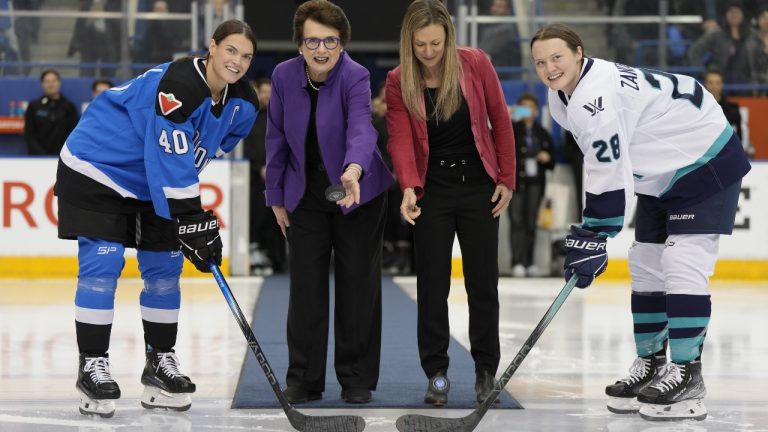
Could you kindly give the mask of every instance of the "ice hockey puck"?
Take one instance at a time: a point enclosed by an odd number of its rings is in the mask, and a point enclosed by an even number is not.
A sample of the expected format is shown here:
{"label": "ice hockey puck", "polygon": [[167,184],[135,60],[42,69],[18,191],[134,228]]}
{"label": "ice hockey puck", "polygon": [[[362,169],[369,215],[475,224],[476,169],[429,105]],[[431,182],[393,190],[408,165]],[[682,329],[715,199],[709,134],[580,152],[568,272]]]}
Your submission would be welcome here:
{"label": "ice hockey puck", "polygon": [[346,196],[346,191],[342,185],[332,185],[325,189],[325,196],[328,201],[335,202],[342,199]]}

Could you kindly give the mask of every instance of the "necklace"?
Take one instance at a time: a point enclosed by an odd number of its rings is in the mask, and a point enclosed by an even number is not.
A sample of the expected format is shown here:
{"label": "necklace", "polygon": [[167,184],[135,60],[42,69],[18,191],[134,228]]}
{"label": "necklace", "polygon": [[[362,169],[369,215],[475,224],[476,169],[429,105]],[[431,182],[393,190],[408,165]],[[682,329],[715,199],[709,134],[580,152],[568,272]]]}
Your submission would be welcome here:
{"label": "necklace", "polygon": [[313,82],[311,78],[309,73],[308,66],[305,66],[305,70],[308,81],[309,84],[312,89],[319,92],[319,86],[316,87]]}
{"label": "necklace", "polygon": [[437,113],[436,104],[430,91],[430,89],[425,87],[425,91],[433,107],[433,116],[435,120],[435,126],[439,126],[439,119]]}

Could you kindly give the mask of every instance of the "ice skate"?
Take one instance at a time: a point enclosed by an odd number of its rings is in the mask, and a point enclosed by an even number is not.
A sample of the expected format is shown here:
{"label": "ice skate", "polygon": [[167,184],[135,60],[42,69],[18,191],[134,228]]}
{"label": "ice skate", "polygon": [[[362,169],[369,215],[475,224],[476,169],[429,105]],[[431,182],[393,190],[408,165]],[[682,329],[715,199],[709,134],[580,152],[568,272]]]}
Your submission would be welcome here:
{"label": "ice skate", "polygon": [[147,358],[141,381],[145,386],[141,399],[142,406],[148,409],[161,408],[179,411],[188,410],[191,406],[191,393],[195,392],[196,388],[195,384],[191,382],[190,378],[182,374],[178,369],[179,361],[173,350],[166,352],[151,351],[147,353]]}
{"label": "ice skate", "polygon": [[641,418],[652,421],[683,420],[691,419],[704,420],[707,415],[707,411],[702,399],[706,396],[706,390],[701,373],[701,361],[694,361],[685,363],[671,363],[666,367],[664,375],[658,380],[639,392],[637,398],[642,405],[639,411]]}
{"label": "ice skate", "polygon": [[629,371],[630,375],[606,387],[605,393],[609,398],[607,405],[608,410],[614,413],[621,414],[630,414],[637,413],[640,408],[640,404],[637,400],[637,396],[639,392],[653,382],[654,377],[658,376],[660,371],[666,363],[666,355],[655,355],[643,357],[637,357],[633,363]]}
{"label": "ice skate", "polygon": [[78,379],[76,385],[81,401],[79,407],[80,413],[84,415],[94,414],[108,419],[114,415],[115,407],[114,400],[119,399],[121,394],[119,387],[112,377],[110,372],[108,355],[106,354],[102,357],[92,357],[85,354],[81,353],[79,362]]}

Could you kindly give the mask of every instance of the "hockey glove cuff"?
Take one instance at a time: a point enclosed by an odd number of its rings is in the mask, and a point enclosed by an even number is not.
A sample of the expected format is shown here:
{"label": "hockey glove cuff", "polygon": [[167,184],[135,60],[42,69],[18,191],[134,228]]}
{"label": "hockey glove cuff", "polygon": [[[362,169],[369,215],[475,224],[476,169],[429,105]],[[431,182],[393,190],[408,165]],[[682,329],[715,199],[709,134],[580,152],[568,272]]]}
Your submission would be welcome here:
{"label": "hockey glove cuff", "polygon": [[604,272],[607,266],[607,239],[604,237],[580,227],[573,225],[570,232],[566,237],[565,245],[566,255],[564,266],[564,277],[567,282],[575,273],[579,277],[576,286],[580,288],[586,288],[592,283],[595,278]]}
{"label": "hockey glove cuff", "polygon": [[219,233],[219,225],[216,217],[211,210],[205,212],[189,215],[182,215],[177,218],[178,235],[181,245],[181,250],[185,257],[201,272],[211,272],[209,262],[212,257],[218,266],[222,264],[222,250],[223,246]]}

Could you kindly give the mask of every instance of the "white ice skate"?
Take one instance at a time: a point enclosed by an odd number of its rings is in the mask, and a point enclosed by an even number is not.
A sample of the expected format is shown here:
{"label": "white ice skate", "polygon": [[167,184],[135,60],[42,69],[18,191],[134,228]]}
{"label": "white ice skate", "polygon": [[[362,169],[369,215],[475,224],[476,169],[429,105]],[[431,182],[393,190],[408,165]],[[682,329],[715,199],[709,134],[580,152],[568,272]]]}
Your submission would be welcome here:
{"label": "white ice skate", "polygon": [[80,396],[79,412],[84,415],[94,414],[104,418],[110,418],[114,415],[115,409],[115,405],[114,400],[104,399],[99,400],[90,398],[86,393],[78,389]]}
{"label": "white ice skate", "polygon": [[141,399],[142,406],[147,409],[160,408],[178,411],[187,411],[191,406],[191,394],[195,392],[197,386],[186,376],[178,370],[179,362],[173,350],[167,352],[152,351],[147,353],[147,358],[141,381],[145,386]]}
{"label": "white ice skate", "polygon": [[187,411],[191,406],[191,393],[172,393],[157,387],[146,385],[141,397],[141,404],[144,408],[151,409],[159,408],[162,409],[168,409],[176,411]]}
{"label": "white ice skate", "polygon": [[643,419],[652,421],[683,420],[691,419],[696,420],[704,420],[708,415],[702,399],[706,396],[706,390],[701,373],[701,361],[696,361],[680,363],[671,363],[667,365],[664,376],[654,383],[639,392],[637,399],[642,405],[639,412]]}
{"label": "white ice skate", "polygon": [[108,355],[98,356],[91,356],[81,352],[76,388],[79,392],[81,401],[79,407],[80,413],[85,415],[94,414],[108,419],[114,415],[115,407],[114,400],[120,398],[120,391],[119,387],[112,377],[110,372]]}
{"label": "white ice skate", "polygon": [[690,419],[697,420],[704,420],[707,416],[707,411],[702,399],[690,399],[668,405],[641,404],[639,414],[643,419],[651,421],[665,421],[686,420]]}

